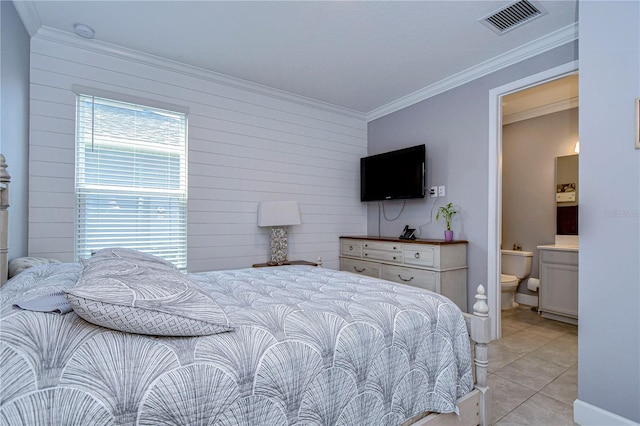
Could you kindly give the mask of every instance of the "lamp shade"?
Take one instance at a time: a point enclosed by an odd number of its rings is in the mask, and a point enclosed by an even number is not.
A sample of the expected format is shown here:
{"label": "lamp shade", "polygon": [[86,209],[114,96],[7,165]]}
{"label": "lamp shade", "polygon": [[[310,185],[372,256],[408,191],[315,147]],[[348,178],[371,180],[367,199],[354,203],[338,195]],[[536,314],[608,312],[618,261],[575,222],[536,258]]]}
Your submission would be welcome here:
{"label": "lamp shade", "polygon": [[263,227],[273,227],[293,225],[297,225],[301,223],[298,205],[297,201],[264,201],[259,204],[258,213],[258,226]]}

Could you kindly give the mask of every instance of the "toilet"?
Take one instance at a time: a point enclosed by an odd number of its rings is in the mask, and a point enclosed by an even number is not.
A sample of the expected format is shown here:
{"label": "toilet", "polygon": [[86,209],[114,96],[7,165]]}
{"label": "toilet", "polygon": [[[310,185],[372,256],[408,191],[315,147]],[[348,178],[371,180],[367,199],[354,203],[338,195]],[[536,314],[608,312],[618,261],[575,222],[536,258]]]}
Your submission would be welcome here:
{"label": "toilet", "polygon": [[515,295],[519,283],[531,273],[531,265],[533,253],[525,251],[501,250],[501,310],[513,309],[519,305],[515,301]]}

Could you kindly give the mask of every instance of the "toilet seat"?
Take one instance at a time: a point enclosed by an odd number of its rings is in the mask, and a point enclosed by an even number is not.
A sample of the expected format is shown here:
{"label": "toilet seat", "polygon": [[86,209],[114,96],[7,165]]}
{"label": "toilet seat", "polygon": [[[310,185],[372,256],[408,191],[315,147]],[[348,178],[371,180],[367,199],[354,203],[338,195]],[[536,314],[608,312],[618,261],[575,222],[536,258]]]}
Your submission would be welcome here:
{"label": "toilet seat", "polygon": [[519,284],[519,280],[516,276],[512,275],[505,274],[501,274],[501,310],[505,310],[512,309],[518,305],[515,301],[515,295]]}
{"label": "toilet seat", "polygon": [[519,281],[517,277],[512,275],[502,274],[501,275],[501,287],[509,287],[513,288],[518,286]]}

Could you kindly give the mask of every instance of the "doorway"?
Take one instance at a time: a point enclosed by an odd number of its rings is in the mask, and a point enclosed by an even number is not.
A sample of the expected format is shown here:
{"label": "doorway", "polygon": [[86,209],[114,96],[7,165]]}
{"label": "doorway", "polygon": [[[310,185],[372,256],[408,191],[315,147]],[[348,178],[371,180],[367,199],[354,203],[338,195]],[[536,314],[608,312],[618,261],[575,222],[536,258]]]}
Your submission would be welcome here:
{"label": "doorway", "polygon": [[501,335],[501,297],[500,284],[501,262],[500,253],[502,238],[502,128],[503,122],[502,101],[504,96],[508,95],[576,73],[578,69],[578,61],[574,61],[555,68],[545,71],[491,90],[489,94],[490,107],[489,112],[490,117],[489,134],[489,174],[488,237],[488,258],[487,277],[491,326],[491,334],[493,339],[499,339]]}

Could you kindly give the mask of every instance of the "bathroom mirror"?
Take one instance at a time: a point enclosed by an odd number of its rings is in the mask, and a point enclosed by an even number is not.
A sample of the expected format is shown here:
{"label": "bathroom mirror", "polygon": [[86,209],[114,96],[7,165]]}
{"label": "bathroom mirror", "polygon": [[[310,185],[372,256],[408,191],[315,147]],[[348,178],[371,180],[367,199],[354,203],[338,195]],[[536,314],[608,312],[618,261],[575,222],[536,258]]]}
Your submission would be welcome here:
{"label": "bathroom mirror", "polygon": [[578,216],[579,194],[578,164],[579,154],[556,157],[556,235],[578,235]]}

